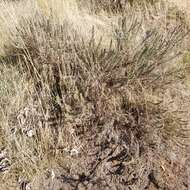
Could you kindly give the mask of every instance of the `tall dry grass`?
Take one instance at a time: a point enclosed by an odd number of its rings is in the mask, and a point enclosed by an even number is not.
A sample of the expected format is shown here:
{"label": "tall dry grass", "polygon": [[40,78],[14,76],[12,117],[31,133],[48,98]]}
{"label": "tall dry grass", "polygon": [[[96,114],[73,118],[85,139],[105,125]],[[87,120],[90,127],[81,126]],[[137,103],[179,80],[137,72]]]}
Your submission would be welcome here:
{"label": "tall dry grass", "polygon": [[[164,168],[168,158],[173,163],[176,158],[176,152],[185,157],[185,149],[179,147],[186,146],[189,139],[188,121],[185,120],[186,115],[180,110],[170,109],[172,98],[166,101],[165,94],[168,88],[183,80],[184,76],[184,65],[175,65],[183,50],[183,42],[188,33],[182,23],[167,24],[166,20],[167,6],[159,3],[152,7],[148,4],[146,9],[142,9],[142,5],[136,5],[126,4],[121,12],[106,10],[98,1],[93,4],[93,9],[97,7],[102,10],[98,13],[87,6],[83,6],[76,1],[27,1],[11,2],[2,1],[0,5],[0,23],[1,27],[0,32],[2,40],[0,45],[1,55],[1,63],[7,64],[2,70],[2,82],[0,91],[2,95],[1,108],[2,116],[1,133],[2,137],[1,143],[6,153],[8,161],[8,170],[1,174],[2,188],[16,188],[19,184],[23,186],[29,180],[34,188],[38,185],[35,177],[61,167],[63,172],[66,167],[69,171],[66,175],[79,175],[79,180],[74,178],[74,187],[79,189],[80,179],[80,169],[88,174],[86,163],[90,162],[90,155],[98,150],[94,159],[95,164],[100,160],[99,166],[106,167],[105,172],[108,166],[104,164],[101,155],[106,154],[102,144],[112,150],[109,155],[107,161],[116,159],[114,153],[115,147],[119,147],[118,152],[119,160],[124,168],[129,166],[131,172],[137,176],[137,181],[128,186],[132,188],[143,189],[152,174],[152,171],[160,165]],[[88,177],[95,185],[98,181],[92,176],[96,175],[104,181],[106,174],[92,163],[92,171]],[[120,168],[109,175],[116,176],[116,183],[111,181],[112,188],[118,188],[121,184],[117,173]],[[162,188],[172,188],[173,182],[165,180]],[[121,170],[121,175],[126,176],[129,172]],[[175,185],[179,188],[182,183],[180,179]],[[129,153],[130,161],[126,159],[125,152]],[[169,175],[172,171],[168,169],[164,174]],[[145,159],[147,155],[151,157],[147,160]]]}

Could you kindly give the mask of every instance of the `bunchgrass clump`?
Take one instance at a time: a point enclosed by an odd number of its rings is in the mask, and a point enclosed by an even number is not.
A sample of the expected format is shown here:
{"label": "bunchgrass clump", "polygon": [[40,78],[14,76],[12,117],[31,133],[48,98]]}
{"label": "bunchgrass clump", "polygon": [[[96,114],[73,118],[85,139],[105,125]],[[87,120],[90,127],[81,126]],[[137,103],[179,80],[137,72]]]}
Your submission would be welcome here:
{"label": "bunchgrass clump", "polygon": [[[15,60],[16,73],[20,72],[19,80],[25,90],[15,91],[15,86],[0,91],[0,93],[9,93],[2,98],[6,98],[10,95],[9,89],[13,91],[13,98],[18,98],[18,94],[23,93],[17,104],[10,102],[10,106],[16,108],[12,110],[6,108],[4,112],[4,123],[1,127],[2,133],[6,134],[5,146],[10,164],[9,170],[3,176],[2,184],[7,181],[16,186],[29,184],[37,189],[41,188],[48,189],[53,184],[48,184],[48,180],[56,180],[59,187],[73,189],[84,188],[97,189],[121,189],[125,188],[148,189],[152,185],[161,188],[173,188],[173,183],[164,179],[164,175],[169,175],[172,167],[167,170],[163,167],[174,159],[164,155],[170,150],[187,144],[189,137],[188,122],[181,111],[170,109],[170,105],[164,98],[165,92],[168,88],[184,78],[183,68],[176,67],[175,61],[180,55],[183,41],[188,34],[183,24],[176,23],[163,31],[162,25],[160,29],[154,24],[150,26],[144,21],[144,12],[140,9],[134,14],[138,7],[128,4],[128,12],[124,12],[114,19],[111,26],[106,27],[111,30],[105,44],[104,36],[100,37],[101,26],[95,22],[87,39],[81,29],[86,21],[80,20],[81,27],[75,27],[67,16],[57,21],[54,13],[46,14],[40,8],[36,7],[32,17],[20,17],[16,27],[16,35],[4,49],[5,55],[3,55],[1,61]],[[180,188],[184,179],[180,179],[175,185]],[[4,100],[1,104],[1,111],[4,107]],[[12,84],[7,77],[6,83]],[[41,176],[43,180],[39,183]],[[182,154],[185,149],[181,149]]]}

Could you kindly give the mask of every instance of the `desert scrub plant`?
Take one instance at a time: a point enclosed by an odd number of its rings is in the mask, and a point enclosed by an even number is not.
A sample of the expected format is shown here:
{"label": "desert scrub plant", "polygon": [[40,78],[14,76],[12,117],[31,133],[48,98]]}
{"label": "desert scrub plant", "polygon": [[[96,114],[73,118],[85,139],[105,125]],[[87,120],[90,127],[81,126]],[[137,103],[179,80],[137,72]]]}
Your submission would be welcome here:
{"label": "desert scrub plant", "polygon": [[[140,0],[142,1],[136,0],[128,0],[130,1],[124,0],[91,0],[89,4],[89,7],[92,11],[97,13],[98,12],[102,10],[103,10],[110,13],[121,13],[126,11],[126,7],[129,5],[134,7],[140,5],[142,9],[143,7],[144,6],[150,5],[152,6],[158,2],[160,1],[158,0]],[[85,1],[83,0],[79,0],[80,3],[85,4]]]}
{"label": "desert scrub plant", "polygon": [[[96,39],[96,27],[92,28],[90,34],[86,40],[76,28],[70,28],[71,25],[67,19],[57,23],[54,16],[47,17],[37,8],[33,18],[21,18],[17,28],[17,33],[22,42],[19,46],[16,38],[5,48],[8,55],[14,55],[20,60],[19,64],[28,76],[28,80],[32,87],[27,89],[27,102],[24,98],[21,106],[14,106],[18,109],[6,117],[7,144],[12,165],[9,172],[5,174],[3,180],[16,180],[21,176],[33,181],[34,176],[61,166],[60,179],[64,185],[69,185],[70,189],[76,189],[80,186],[92,187],[96,189],[101,189],[107,187],[111,189],[117,188],[121,189],[127,187],[141,189],[149,188],[155,167],[161,164],[158,158],[173,146],[187,140],[189,136],[186,127],[186,123],[178,112],[169,110],[169,104],[165,104],[162,97],[167,87],[179,80],[180,69],[168,66],[168,62],[173,62],[179,51],[178,45],[183,42],[186,32],[182,26],[178,25],[170,28],[165,33],[153,27],[147,28],[145,34],[141,34],[143,23],[139,11],[137,15],[131,6],[130,12],[118,18],[111,31],[110,43],[106,47],[102,44],[103,38]],[[160,188],[169,188],[173,185],[165,180],[164,184],[159,184]],[[179,180],[176,186],[180,186],[182,182]]]}

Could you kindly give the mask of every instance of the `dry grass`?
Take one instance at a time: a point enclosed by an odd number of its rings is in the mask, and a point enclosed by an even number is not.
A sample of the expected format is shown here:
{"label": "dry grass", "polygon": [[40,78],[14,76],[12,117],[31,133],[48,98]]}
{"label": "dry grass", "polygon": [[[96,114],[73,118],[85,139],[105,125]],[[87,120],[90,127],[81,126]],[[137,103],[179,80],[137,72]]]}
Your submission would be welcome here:
{"label": "dry grass", "polygon": [[0,180],[3,189],[15,189],[28,183],[35,189],[59,189],[78,189],[82,188],[93,189],[124,189],[128,187],[134,189],[149,189],[153,186],[164,189],[184,189],[187,184],[187,176],[185,175],[176,180],[184,169],[187,157],[186,147],[189,140],[189,122],[187,118],[189,113],[183,101],[177,102],[178,97],[184,98],[183,94],[178,92],[178,83],[183,93],[186,89],[182,84],[184,82],[186,65],[176,65],[185,48],[183,43],[188,34],[184,22],[166,22],[168,6],[158,3],[154,5],[146,4],[125,4],[121,11],[115,4],[111,9],[110,1],[95,1],[88,5],[84,5],[77,1],[32,1],[0,2],[0,24],[1,28],[0,35],[3,40],[0,45],[1,57],[1,73],[0,94],[2,98],[0,102],[1,119],[0,132],[2,138],[0,144],[6,154],[0,157],[1,162],[7,157],[7,171],[0,173]]}

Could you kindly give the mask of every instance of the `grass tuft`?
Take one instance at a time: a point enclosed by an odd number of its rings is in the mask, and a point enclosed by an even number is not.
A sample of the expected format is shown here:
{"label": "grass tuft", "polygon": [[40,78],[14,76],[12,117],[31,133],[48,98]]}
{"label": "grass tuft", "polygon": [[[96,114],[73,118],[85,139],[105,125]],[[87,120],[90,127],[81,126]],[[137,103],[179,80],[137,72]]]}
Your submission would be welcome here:
{"label": "grass tuft", "polygon": [[[187,112],[182,109],[173,109],[173,103],[179,95],[169,88],[182,83],[185,77],[184,70],[187,66],[175,64],[182,54],[184,41],[188,35],[188,30],[183,22],[169,24],[166,29],[165,24],[158,25],[166,15],[161,16],[164,12],[159,12],[159,19],[154,19],[156,7],[150,4],[144,4],[150,12],[142,9],[143,5],[136,3],[126,3],[124,7],[119,8],[120,0],[113,4],[109,1],[95,1],[89,4],[97,9],[101,8],[104,12],[100,14],[96,11],[80,9],[74,0],[69,3],[57,1],[57,8],[49,1],[38,1],[38,3],[26,1],[28,6],[33,6],[27,16],[17,14],[15,10],[20,10],[23,6],[22,2],[8,3],[0,3],[0,9],[11,4],[13,9],[6,21],[4,13],[0,15],[6,34],[1,30],[2,35],[6,36],[7,41],[1,46],[1,71],[0,94],[2,98],[0,102],[1,119],[3,122],[0,126],[0,133],[2,137],[0,144],[6,152],[6,156],[8,160],[7,171],[0,174],[3,176],[1,180],[4,189],[18,186],[29,185],[37,189],[41,187],[47,189],[56,184],[60,188],[76,189],[84,187],[91,189],[122,189],[126,187],[140,189],[151,189],[152,185],[160,188],[171,189],[175,186],[181,188],[187,176],[182,176],[178,181],[167,180],[172,173],[174,180],[179,176],[172,171],[178,169],[178,175],[181,171],[177,166],[185,167],[181,158],[185,159],[186,149],[189,139]],[[62,6],[67,12],[63,13],[58,9]],[[89,21],[93,21],[93,25],[85,26]],[[182,158],[176,157],[176,152],[180,154]],[[8,18],[14,25],[10,26]],[[89,32],[84,32],[84,26]],[[13,22],[11,15],[16,18]],[[109,31],[108,36],[103,33]]]}

